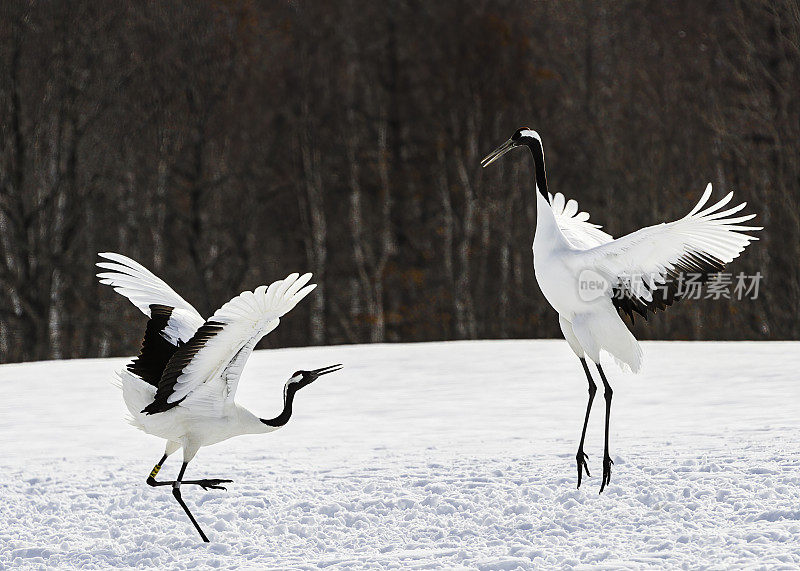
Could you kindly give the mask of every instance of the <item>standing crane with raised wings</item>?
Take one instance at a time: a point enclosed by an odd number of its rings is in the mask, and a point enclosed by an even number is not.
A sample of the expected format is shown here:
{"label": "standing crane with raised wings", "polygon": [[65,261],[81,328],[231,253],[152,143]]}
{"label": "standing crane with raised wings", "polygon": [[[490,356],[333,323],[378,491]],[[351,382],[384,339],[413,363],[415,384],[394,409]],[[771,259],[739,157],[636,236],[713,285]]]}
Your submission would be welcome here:
{"label": "standing crane with raised wings", "polygon": [[[197,485],[205,489],[225,489],[221,484],[232,482],[227,479],[182,480],[187,466],[201,447],[217,443],[238,435],[273,432],[290,420],[295,394],[322,375],[339,370],[341,365],[294,372],[283,388],[283,411],[273,419],[260,418],[235,402],[234,397],[244,365],[258,342],[277,327],[282,317],[315,288],[316,284],[308,284],[312,274],[291,274],[284,279],[240,294],[225,304],[206,320],[187,302],[163,281],[134,260],[115,253],[99,253],[106,261],[96,263],[104,271],[98,274],[101,283],[108,285],[127,298],[149,318],[140,353],[119,375],[124,400],[134,426],[167,441],[164,453],[146,480],[150,486],[171,486],[173,495],[205,542],[209,541],[182,498],[181,485]],[[167,457],[179,449],[183,450],[183,462],[175,481],[159,481],[155,479]]]}
{"label": "standing crane with raised wings", "polygon": [[603,383],[606,407],[603,470],[600,492],[610,483],[612,461],[609,451],[609,430],[612,390],[600,362],[601,351],[608,353],[622,366],[639,373],[642,363],[642,350],[620,316],[622,312],[632,319],[634,313],[647,317],[648,312],[664,309],[680,296],[669,283],[681,273],[692,272],[706,279],[737,257],[749,243],[757,238],[745,233],[762,228],[742,225],[756,215],[733,216],[745,207],[746,202],[723,211],[734,195],[732,191],[716,204],[706,206],[711,194],[711,183],[706,189],[697,205],[681,219],[644,228],[622,237],[615,239],[588,221],[589,215],[579,211],[575,200],[566,201],[561,193],[551,196],[548,191],[543,146],[539,133],[522,127],[511,138],[484,158],[481,164],[486,167],[510,150],[526,146],[534,157],[537,218],[533,244],[534,272],[543,295],[558,314],[562,333],[581,363],[589,385],[589,396],[580,440],[576,457],[579,488],[584,470],[590,477],[584,443],[592,403],[597,389],[586,360],[593,361]]}

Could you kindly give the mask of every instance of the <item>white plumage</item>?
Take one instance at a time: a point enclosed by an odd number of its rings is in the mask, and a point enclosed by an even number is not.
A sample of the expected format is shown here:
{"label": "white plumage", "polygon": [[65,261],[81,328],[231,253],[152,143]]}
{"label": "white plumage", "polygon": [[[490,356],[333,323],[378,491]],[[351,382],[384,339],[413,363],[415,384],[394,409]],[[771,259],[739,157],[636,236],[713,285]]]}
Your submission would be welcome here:
{"label": "white plumage", "polygon": [[709,182],[698,204],[685,216],[679,220],[647,227],[605,244],[587,250],[579,254],[576,261],[577,267],[590,268],[601,273],[615,285],[619,285],[623,278],[630,278],[625,285],[638,299],[652,301],[652,291],[659,284],[664,284],[667,277],[675,271],[681,261],[690,253],[702,259],[712,258],[727,264],[737,257],[749,243],[758,239],[743,232],[762,229],[752,226],[742,226],[741,223],[753,219],[755,214],[736,217],[731,216],[745,208],[745,202],[727,210],[720,211],[733,197],[732,191],[718,202],[702,210],[712,193],[712,186]]}
{"label": "white plumage", "polygon": [[741,225],[756,215],[733,216],[745,207],[745,202],[723,211],[733,198],[732,192],[715,204],[707,205],[712,192],[710,183],[696,206],[681,219],[644,228],[617,239],[602,231],[598,225],[588,222],[589,214],[580,211],[576,200],[565,201],[563,194],[548,194],[543,147],[540,135],[525,127],[481,161],[484,168],[513,148],[525,145],[531,151],[535,165],[537,212],[537,222],[533,245],[535,276],[545,298],[558,313],[561,329],[569,345],[582,362],[589,384],[590,395],[578,456],[578,487],[585,467],[583,444],[590,409],[596,387],[585,361],[587,357],[596,364],[606,390],[606,444],[602,490],[610,479],[611,460],[608,454],[608,421],[612,391],[600,364],[601,354],[606,351],[620,366],[639,372],[642,364],[642,352],[638,342],[626,326],[619,313],[644,315],[671,304],[675,296],[667,282],[682,272],[691,272],[706,276],[719,270],[738,256],[750,242],[758,239],[745,232],[760,230],[760,227]]}
{"label": "white plumage", "polygon": [[[184,400],[182,406],[203,413],[220,414],[223,405],[232,403],[243,365],[256,344],[279,325],[279,318],[294,308],[296,304],[315,288],[316,284],[303,287],[311,280],[311,274],[292,274],[283,280],[273,282],[269,287],[261,286],[252,292],[245,291],[222,306],[207,322],[222,325],[221,329],[193,355],[191,362],[182,369],[182,373],[177,377],[175,390],[167,399],[168,404]],[[237,357],[237,367],[231,367],[233,358]]]}
{"label": "white plumage", "polygon": [[[703,209],[711,195],[712,187],[709,183],[696,206],[684,217],[676,221],[647,227],[617,239],[601,231],[599,226],[587,222],[588,214],[576,215],[578,204],[572,199],[563,208],[564,200],[560,193],[555,195],[550,204],[538,193],[537,231],[534,243],[534,265],[538,281],[546,298],[573,330],[580,348],[570,343],[579,358],[587,355],[598,364],[601,349],[635,372],[641,369],[641,351],[614,307],[612,300],[612,292],[621,292],[645,304],[654,300],[653,293],[679,270],[707,271],[706,263],[712,266],[729,263],[741,253],[749,242],[758,239],[743,232],[761,229],[740,224],[753,218],[755,214],[731,217],[745,207],[746,202],[720,212],[732,200],[733,192],[715,204]],[[605,295],[596,297],[586,294],[581,279],[600,278],[606,283]]]}
{"label": "white plumage", "polygon": [[573,198],[566,202],[564,195],[559,192],[554,195],[549,194],[551,210],[562,233],[572,247],[579,249],[586,249],[612,241],[613,237],[600,229],[600,225],[588,222],[590,215],[585,212],[579,212],[579,205]]}
{"label": "white plumage", "polygon": [[112,262],[98,262],[97,266],[108,271],[98,274],[101,283],[112,286],[116,292],[128,299],[147,316],[151,317],[150,305],[156,304],[174,308],[169,324],[162,334],[175,346],[178,341],[187,342],[202,324],[204,320],[194,307],[187,302],[168,285],[134,260],[117,253],[106,252],[98,255]]}
{"label": "white plumage", "polygon": [[[315,288],[316,284],[307,285],[312,274],[291,274],[286,278],[238,295],[218,309],[208,321],[204,321],[195,309],[164,282],[138,263],[119,254],[101,252],[100,257],[112,260],[116,263],[99,262],[97,266],[110,271],[98,274],[102,284],[110,285],[119,293],[129,299],[146,315],[151,316],[151,305],[173,306],[168,326],[160,332],[168,342],[179,341],[183,344],[172,356],[166,367],[182,365],[176,373],[173,386],[167,388],[166,402],[177,406],[165,411],[154,422],[155,415],[142,412],[140,398],[128,405],[135,425],[147,432],[180,444],[184,447],[184,458],[190,461],[199,447],[221,441],[221,436],[229,437],[230,430],[215,433],[196,419],[206,417],[225,420],[242,434],[252,432],[268,432],[275,429],[253,420],[235,405],[234,398],[244,364],[257,343],[278,326],[280,319]],[[156,395],[155,388],[125,369],[119,373],[123,386],[144,384],[147,388],[143,393]],[[193,338],[204,325],[215,332],[207,338]],[[123,396],[143,394],[141,390],[123,392]]]}

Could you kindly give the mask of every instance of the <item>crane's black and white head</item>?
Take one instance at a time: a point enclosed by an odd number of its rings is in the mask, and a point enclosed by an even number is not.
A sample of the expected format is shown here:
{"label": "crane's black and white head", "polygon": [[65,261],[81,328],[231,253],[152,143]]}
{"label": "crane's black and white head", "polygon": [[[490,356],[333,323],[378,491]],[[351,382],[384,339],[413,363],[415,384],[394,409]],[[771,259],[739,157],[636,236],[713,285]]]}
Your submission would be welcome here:
{"label": "crane's black and white head", "polygon": [[498,159],[507,152],[515,148],[522,146],[527,146],[533,150],[535,148],[542,149],[542,143],[540,135],[537,132],[526,127],[518,129],[511,138],[486,156],[481,162],[482,167],[486,167]]}
{"label": "crane's black and white head", "polygon": [[285,384],[284,389],[284,409],[277,417],[270,419],[258,419],[264,424],[273,428],[278,428],[285,425],[289,420],[292,414],[292,406],[296,392],[301,389],[309,385],[323,375],[337,371],[343,368],[341,364],[335,365],[314,370],[304,370],[296,371]]}
{"label": "crane's black and white head", "polygon": [[338,364],[309,371],[305,370],[296,371],[287,382],[285,386],[285,392],[290,390],[294,392],[311,384],[321,376],[330,373],[335,372],[341,369],[344,365]]}
{"label": "crane's black and white head", "polygon": [[549,201],[546,177],[543,146],[541,137],[537,132],[527,127],[518,129],[511,138],[487,155],[481,162],[482,167],[486,167],[491,164],[512,149],[519,147],[526,147],[530,150],[533,157],[536,169],[535,175],[536,177],[537,188],[544,198]]}

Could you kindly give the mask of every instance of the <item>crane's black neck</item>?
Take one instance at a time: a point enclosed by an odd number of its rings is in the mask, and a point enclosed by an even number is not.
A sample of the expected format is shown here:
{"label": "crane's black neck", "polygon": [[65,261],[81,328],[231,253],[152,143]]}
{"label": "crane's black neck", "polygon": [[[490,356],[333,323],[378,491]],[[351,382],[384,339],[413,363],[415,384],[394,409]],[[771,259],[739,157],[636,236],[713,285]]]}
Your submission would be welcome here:
{"label": "crane's black neck", "polygon": [[545,164],[543,147],[541,143],[538,139],[531,137],[526,137],[523,142],[531,152],[535,165],[535,177],[538,190],[542,195],[545,200],[549,203]]}
{"label": "crane's black neck", "polygon": [[287,424],[292,414],[292,406],[297,388],[293,385],[288,385],[285,391],[284,398],[284,407],[281,413],[277,416],[271,419],[266,419],[260,418],[259,420],[265,425],[273,427],[281,427]]}

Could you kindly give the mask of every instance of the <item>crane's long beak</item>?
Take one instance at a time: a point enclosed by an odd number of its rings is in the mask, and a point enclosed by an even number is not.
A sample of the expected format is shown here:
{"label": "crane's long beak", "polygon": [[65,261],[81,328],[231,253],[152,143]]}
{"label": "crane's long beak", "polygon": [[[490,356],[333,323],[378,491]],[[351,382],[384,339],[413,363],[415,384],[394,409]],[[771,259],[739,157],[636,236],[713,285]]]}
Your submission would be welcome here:
{"label": "crane's long beak", "polygon": [[489,154],[481,161],[481,165],[484,169],[486,167],[495,161],[508,151],[515,147],[514,141],[510,139],[504,143]]}
{"label": "crane's long beak", "polygon": [[312,374],[316,377],[341,370],[344,366],[341,364],[325,367],[311,371]]}

